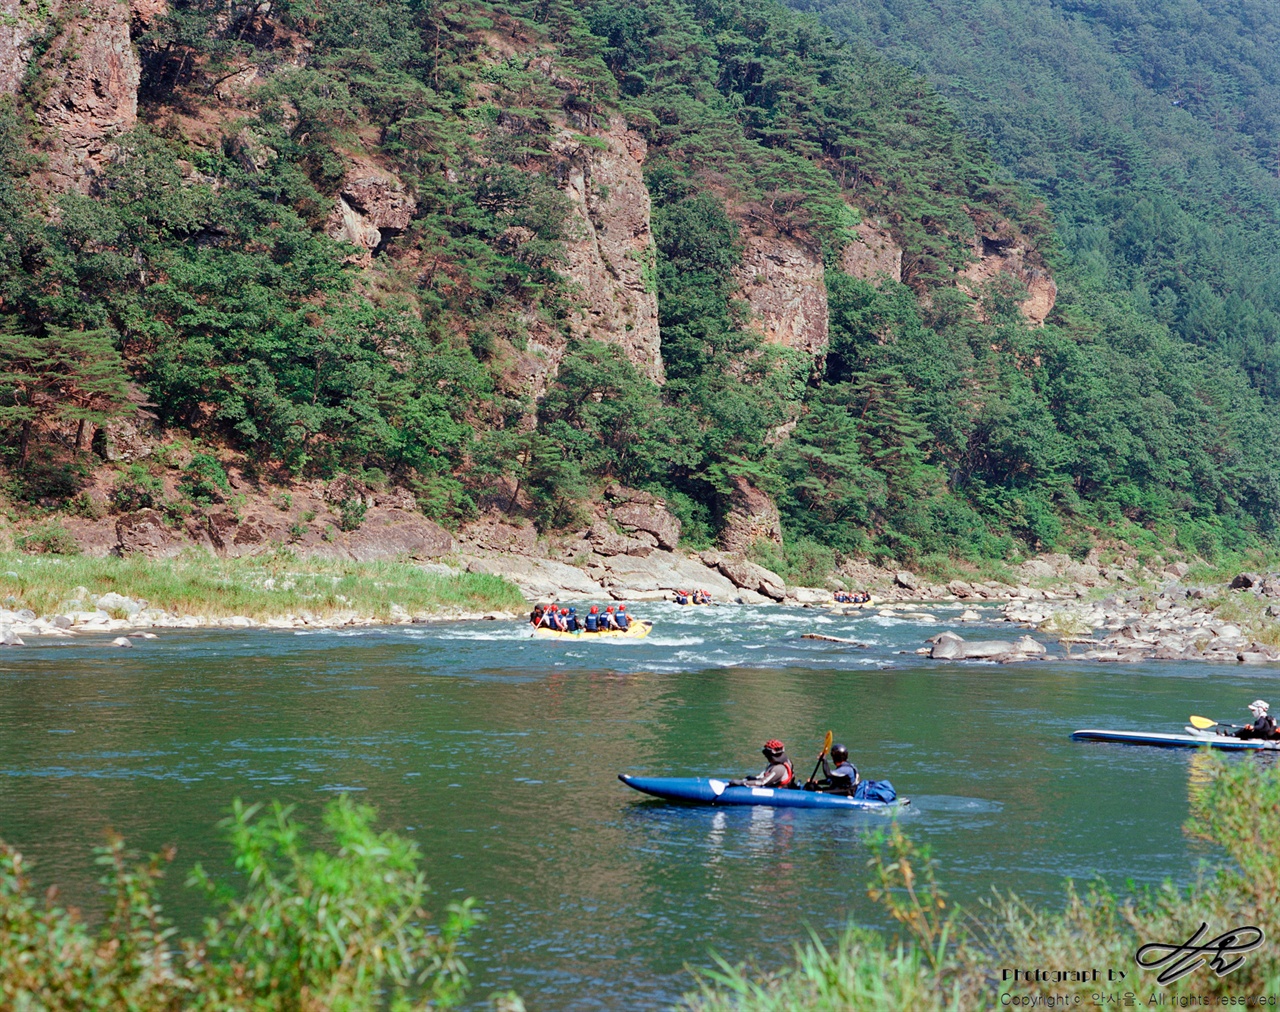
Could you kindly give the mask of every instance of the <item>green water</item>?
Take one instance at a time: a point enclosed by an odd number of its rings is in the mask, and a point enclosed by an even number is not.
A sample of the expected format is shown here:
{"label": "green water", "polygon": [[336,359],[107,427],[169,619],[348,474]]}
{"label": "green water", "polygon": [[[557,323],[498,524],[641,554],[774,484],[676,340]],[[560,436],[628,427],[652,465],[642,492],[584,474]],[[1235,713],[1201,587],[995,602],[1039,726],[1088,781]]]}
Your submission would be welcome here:
{"label": "green water", "polygon": [[[970,904],[998,886],[1044,902],[1059,903],[1064,879],[1187,880],[1210,851],[1181,833],[1197,755],[1168,750],[1074,743],[1067,736],[1079,726],[1179,730],[1192,711],[1231,720],[1255,696],[1277,693],[1272,671],[1163,665],[1113,667],[1077,664],[941,665],[910,654],[934,628],[867,617],[833,620],[806,610],[645,607],[660,622],[650,640],[620,645],[534,642],[512,623],[364,631],[358,634],[171,633],[126,652],[87,640],[0,653],[0,834],[38,862],[37,879],[60,882],[67,900],[92,907],[95,888],[88,850],[112,826],[142,850],[176,842],[179,852],[165,904],[184,926],[194,928],[202,907],[180,884],[191,862],[226,867],[214,825],[234,798],[287,800],[311,818],[335,791],[353,791],[380,809],[383,824],[413,837],[422,847],[437,903],[475,895],[487,919],[469,945],[477,1006],[494,990],[515,987],[533,1009],[662,1008],[691,986],[684,965],[710,966],[709,951],[778,966],[809,925],[830,936],[849,919],[882,923],[865,894],[867,835],[884,817],[822,811],[680,807],[645,798],[616,781],[618,771],[673,775],[744,772],[758,767],[760,741],[781,736],[806,774],[829,726],[867,777],[888,778],[914,802],[902,823],[934,849],[951,895]],[[797,639],[810,629],[873,641],[868,651]]]}

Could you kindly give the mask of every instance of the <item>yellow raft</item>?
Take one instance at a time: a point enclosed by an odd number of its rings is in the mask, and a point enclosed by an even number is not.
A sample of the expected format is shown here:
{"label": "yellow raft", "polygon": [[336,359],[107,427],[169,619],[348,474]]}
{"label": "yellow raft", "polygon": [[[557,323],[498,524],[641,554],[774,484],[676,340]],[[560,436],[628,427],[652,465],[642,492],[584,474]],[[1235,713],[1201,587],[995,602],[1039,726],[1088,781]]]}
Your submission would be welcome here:
{"label": "yellow raft", "polygon": [[539,627],[533,630],[533,637],[540,638],[575,639],[590,640],[608,638],[625,638],[640,639],[646,637],[652,629],[652,622],[636,620],[632,622],[627,631],[615,630],[609,630],[591,633],[585,631],[571,632],[566,632]]}

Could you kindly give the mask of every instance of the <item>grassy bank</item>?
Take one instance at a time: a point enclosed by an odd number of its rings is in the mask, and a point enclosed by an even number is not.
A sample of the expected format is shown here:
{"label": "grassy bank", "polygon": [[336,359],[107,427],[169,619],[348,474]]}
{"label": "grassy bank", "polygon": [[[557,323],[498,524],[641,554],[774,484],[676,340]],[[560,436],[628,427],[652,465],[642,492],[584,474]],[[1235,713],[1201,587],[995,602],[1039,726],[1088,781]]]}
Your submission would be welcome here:
{"label": "grassy bank", "polygon": [[[1164,1008],[1187,1007],[1183,1000],[1198,995],[1200,1005],[1250,1007],[1241,998],[1280,994],[1280,951],[1272,940],[1280,936],[1280,770],[1265,767],[1255,758],[1228,760],[1206,755],[1193,760],[1189,835],[1218,844],[1230,860],[1203,873],[1195,885],[1182,891],[1167,885],[1124,900],[1100,883],[1081,893],[1069,885],[1064,909],[1047,911],[999,893],[978,911],[964,911],[950,904],[936,881],[933,861],[897,829],[875,847],[869,891],[901,926],[896,937],[852,927],[830,947],[815,937],[799,948],[792,966],[771,975],[747,966],[723,966],[721,972],[702,977],[699,990],[685,998],[685,1007],[696,1012],[823,1012],[851,1009],[963,1010],[1031,1007],[1026,998],[1040,997],[1039,1007],[1092,1007],[1093,994],[1115,994],[1119,999],[1106,1007],[1124,1007],[1126,991],[1135,1007],[1148,1007],[1153,994]],[[1180,943],[1191,938],[1203,921],[1209,925],[1203,942],[1244,925],[1264,931],[1267,943],[1246,955],[1240,966],[1221,978],[1204,966],[1165,987],[1155,980],[1160,970],[1138,967],[1134,954],[1145,943]],[[1005,969],[1100,972],[1101,981],[1068,978],[1030,986],[1003,979]],[[1122,983],[1107,983],[1108,969],[1125,973]],[[1068,996],[1049,1006],[1043,996]]]}
{"label": "grassy bank", "polygon": [[403,611],[410,615],[524,609],[523,599],[515,586],[498,577],[485,574],[440,574],[401,561],[361,563],[311,558],[301,560],[286,550],[255,558],[221,559],[197,551],[172,559],[33,556],[0,552],[0,606],[12,609],[28,608],[41,617],[87,607],[85,599],[113,592],[173,614],[225,618],[243,616],[257,620],[307,613],[322,618],[353,612],[362,617],[391,620]]}

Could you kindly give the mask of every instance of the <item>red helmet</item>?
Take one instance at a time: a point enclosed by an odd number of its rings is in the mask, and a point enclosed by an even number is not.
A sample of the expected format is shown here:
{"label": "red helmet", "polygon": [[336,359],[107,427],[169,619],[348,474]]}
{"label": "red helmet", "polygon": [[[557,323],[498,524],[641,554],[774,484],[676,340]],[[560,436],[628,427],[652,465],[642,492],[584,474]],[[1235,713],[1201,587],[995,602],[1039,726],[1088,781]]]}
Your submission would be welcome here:
{"label": "red helmet", "polygon": [[592,605],[590,609],[590,614],[594,614],[598,613],[598,606]]}
{"label": "red helmet", "polygon": [[609,605],[606,609],[606,613],[610,613],[614,611],[614,607]]}
{"label": "red helmet", "polygon": [[785,746],[783,742],[777,739],[770,739],[763,744],[762,751],[769,753],[779,754],[785,751]]}
{"label": "red helmet", "polygon": [[568,615],[568,609],[562,606],[559,610],[560,615]]}
{"label": "red helmet", "polygon": [[619,605],[618,607],[618,611],[625,611],[626,609],[625,603],[624,605]]}

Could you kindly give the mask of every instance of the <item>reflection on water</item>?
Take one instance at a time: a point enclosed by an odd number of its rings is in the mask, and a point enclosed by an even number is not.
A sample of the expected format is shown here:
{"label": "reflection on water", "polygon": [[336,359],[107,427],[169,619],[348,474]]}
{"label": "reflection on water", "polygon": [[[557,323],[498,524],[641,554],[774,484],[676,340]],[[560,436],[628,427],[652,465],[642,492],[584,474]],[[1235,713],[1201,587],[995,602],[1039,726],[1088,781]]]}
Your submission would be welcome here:
{"label": "reflection on water", "polygon": [[[914,802],[902,822],[939,857],[941,880],[958,901],[973,903],[996,886],[1056,903],[1064,879],[1188,879],[1208,847],[1183,835],[1189,786],[1201,782],[1203,758],[1193,753],[1068,741],[1075,727],[1181,728],[1188,713],[1231,713],[1266,689],[1269,671],[1147,665],[1112,668],[1071,664],[933,665],[913,652],[946,622],[929,626],[867,614],[833,617],[810,609],[642,607],[659,625],[646,641],[537,642],[518,624],[484,623],[320,633],[170,634],[123,652],[84,640],[0,654],[0,833],[38,861],[37,878],[62,883],[69,902],[92,905],[95,890],[88,850],[111,825],[142,850],[177,842],[180,854],[165,900],[189,931],[197,926],[200,904],[179,885],[193,861],[224,867],[225,853],[212,828],[233,799],[282,798],[310,818],[335,791],[356,791],[380,809],[384,824],[420,842],[439,905],[463,895],[478,896],[488,919],[472,941],[478,1006],[494,989],[516,987],[536,1010],[663,1006],[689,986],[684,964],[710,966],[709,950],[781,960],[809,926],[830,936],[848,920],[883,923],[865,896],[867,834],[887,824],[882,816],[820,810],[679,806],[645,798],[615,781],[617,772],[735,776],[758,769],[760,742],[779,736],[802,767],[831,726],[865,776],[889,779]],[[869,642],[868,650],[799,638],[807,630]]]}

